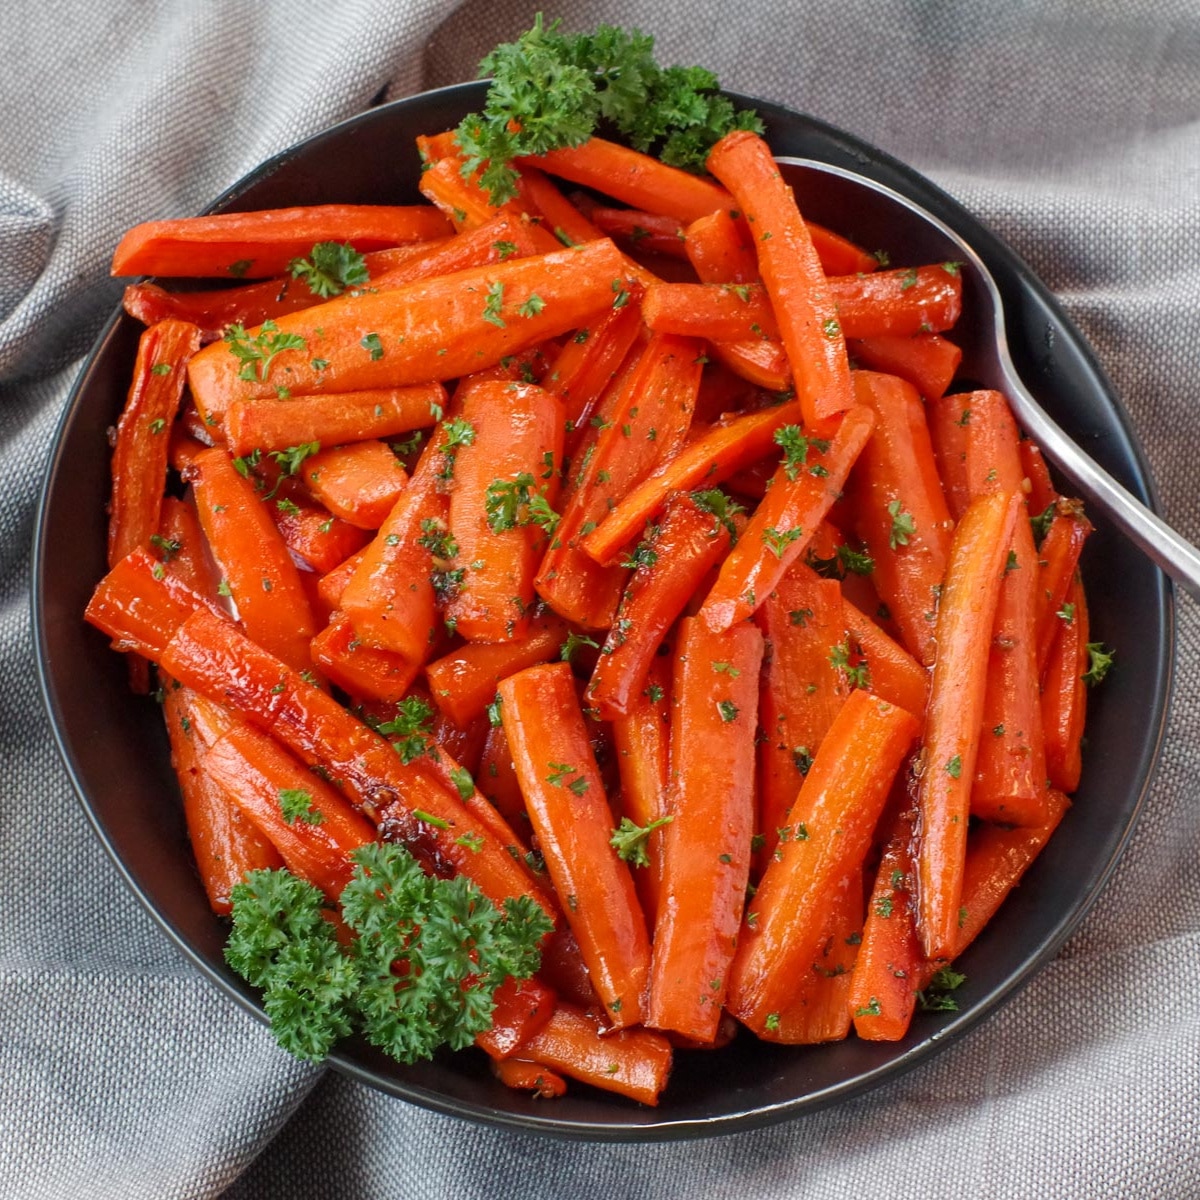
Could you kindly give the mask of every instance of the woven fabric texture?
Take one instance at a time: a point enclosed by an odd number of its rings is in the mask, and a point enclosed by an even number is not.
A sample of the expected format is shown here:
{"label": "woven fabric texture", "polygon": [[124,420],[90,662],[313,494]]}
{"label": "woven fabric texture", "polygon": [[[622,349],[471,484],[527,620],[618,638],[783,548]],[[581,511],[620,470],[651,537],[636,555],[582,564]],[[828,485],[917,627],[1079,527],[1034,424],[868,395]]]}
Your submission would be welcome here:
{"label": "woven fabric texture", "polygon": [[[1133,1197],[1200,1195],[1200,615],[1191,600],[1180,600],[1177,677],[1165,749],[1141,823],[1108,889],[1060,955],[1014,1000],[936,1060],[870,1095],[778,1127],[691,1144],[617,1147],[554,1143],[431,1114],[287,1058],[267,1034],[188,967],[126,890],[93,836],[56,755],[38,695],[30,634],[28,565],[36,498],[57,420],[82,357],[120,295],[106,264],[120,232],[140,219],[196,212],[262,159],[373,102],[472,77],[483,52],[530,24],[527,4],[407,0],[90,4],[0,5],[0,42],[8,51],[0,83],[0,536],[0,738],[5,766],[0,796],[0,1196],[17,1198],[384,1197],[780,1197],[834,1195]],[[605,20],[653,31],[663,60],[710,65],[726,86],[810,112],[906,160],[962,200],[1034,266],[1087,336],[1129,411],[1155,473],[1168,520],[1200,542],[1200,355],[1200,11],[1192,0],[1034,0],[1002,6],[982,0],[749,0],[735,9],[707,0],[677,6],[569,0],[555,12],[577,30]]]}

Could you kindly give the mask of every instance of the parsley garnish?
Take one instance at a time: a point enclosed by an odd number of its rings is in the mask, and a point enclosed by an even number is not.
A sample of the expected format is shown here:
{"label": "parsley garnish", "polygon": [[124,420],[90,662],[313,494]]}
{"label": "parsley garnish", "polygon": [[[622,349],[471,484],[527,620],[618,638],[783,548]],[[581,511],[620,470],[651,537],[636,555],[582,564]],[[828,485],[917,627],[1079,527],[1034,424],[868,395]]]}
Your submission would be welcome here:
{"label": "parsley garnish", "polygon": [[726,699],[718,702],[717,706],[723,722],[729,723],[735,720],[738,716],[740,711],[733,701]]}
{"label": "parsley garnish", "polygon": [[798,527],[783,532],[773,528],[765,529],[762,534],[762,539],[764,543],[780,560],[788,546],[803,536],[803,529]]}
{"label": "parsley garnish", "polygon": [[288,825],[292,825],[298,820],[308,824],[322,824],[324,815],[312,806],[312,795],[303,789],[281,789],[277,795],[284,820]]}
{"label": "parsley garnish", "polygon": [[313,295],[328,299],[341,294],[344,289],[357,286],[368,282],[369,276],[363,257],[355,251],[350,243],[339,244],[331,241],[315,243],[309,258],[296,257],[289,263],[288,270],[294,279],[303,278]]}
{"label": "parsley garnish", "polygon": [[484,320],[500,328],[506,328],[506,323],[500,315],[501,306],[503,302],[504,284],[498,281],[492,284],[487,291],[483,315]]}
{"label": "parsley garnish", "polygon": [[886,507],[893,520],[889,537],[889,547],[894,550],[899,546],[908,544],[911,536],[916,533],[915,521],[910,513],[901,510],[901,500],[897,499],[890,502]]}
{"label": "parsley garnish", "polygon": [[782,462],[788,480],[793,481],[797,478],[800,468],[806,464],[808,452],[811,448],[823,453],[828,451],[830,443],[824,439],[811,439],[804,436],[798,425],[785,425],[775,431],[773,439],[784,451]]}
{"label": "parsley garnish", "polygon": [[289,333],[280,333],[274,320],[265,320],[256,336],[251,338],[242,323],[231,325],[225,332],[223,340],[227,343],[231,352],[241,363],[237,378],[253,382],[267,380],[272,362],[279,353],[291,349],[304,349],[307,343],[301,335]]}
{"label": "parsley garnish", "polygon": [[629,817],[623,817],[618,828],[613,830],[610,842],[620,858],[635,867],[648,867],[650,862],[646,849],[646,843],[649,835],[655,830],[673,821],[673,815],[666,815],[650,822],[646,827],[637,826]]}
{"label": "parsley garnish", "polygon": [[575,652],[579,647],[584,645],[599,649],[599,644],[589,636],[571,631],[560,647],[560,660],[566,662],[571,662]]}
{"label": "parsley garnish", "polygon": [[693,502],[701,510],[711,513],[715,518],[711,536],[716,536],[721,526],[725,526],[732,540],[736,540],[736,525],[733,519],[736,515],[745,511],[743,506],[730,498],[720,487],[707,490],[694,492],[690,494]]}
{"label": "parsley garnish", "polygon": [[396,705],[396,715],[391,721],[382,723],[376,728],[381,735],[399,738],[391,744],[406,764],[426,753],[437,754],[432,737],[433,712],[431,706],[419,696],[409,696]]}
{"label": "parsley garnish", "polygon": [[1106,650],[1102,642],[1088,642],[1086,648],[1089,658],[1089,670],[1081,677],[1088,686],[1094,686],[1098,684],[1104,679],[1112,665],[1115,652]]}

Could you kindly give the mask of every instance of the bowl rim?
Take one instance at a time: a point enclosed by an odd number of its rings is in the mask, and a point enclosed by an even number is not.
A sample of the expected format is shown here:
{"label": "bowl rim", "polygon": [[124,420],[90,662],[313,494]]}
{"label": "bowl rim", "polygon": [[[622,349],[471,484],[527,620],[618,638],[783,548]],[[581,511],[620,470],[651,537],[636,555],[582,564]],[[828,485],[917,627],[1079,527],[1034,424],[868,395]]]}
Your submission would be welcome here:
{"label": "bowl rim", "polygon": [[[647,1142],[726,1135],[774,1124],[862,1094],[926,1061],[1006,1003],[1048,962],[1080,924],[1107,885],[1140,820],[1162,751],[1173,688],[1176,641],[1174,590],[1169,577],[1155,567],[1154,600],[1162,631],[1152,666],[1153,701],[1149,708],[1149,737],[1141,749],[1137,792],[1121,835],[1074,907],[1063,913],[1037,945],[1002,982],[954,1018],[881,1065],[799,1097],[701,1118],[657,1117],[658,1109],[628,1109],[633,1121],[611,1124],[540,1113],[515,1112],[450,1096],[422,1085],[381,1075],[340,1047],[330,1054],[327,1064],[353,1080],[443,1114],[526,1133],[599,1142]],[[125,316],[119,303],[101,328],[80,367],[55,428],[37,504],[31,553],[31,617],[39,689],[57,750],[80,804],[103,848],[138,901],[186,959],[239,1006],[265,1024],[267,1019],[252,989],[231,974],[217,970],[163,915],[123,860],[87,793],[75,754],[64,735],[61,705],[51,677],[46,608],[46,517],[63,461],[65,434],[74,420],[103,351]],[[1158,513],[1161,507],[1150,466],[1127,412],[1087,340],[1024,259],[949,193],[895,157],[820,119],[776,103],[733,91],[725,92],[736,103],[756,108],[764,117],[803,123],[852,158],[861,174],[895,186],[923,189],[920,201],[954,228],[964,219],[972,228],[964,235],[985,262],[997,253],[1008,260],[1022,282],[1054,316],[1089,370],[1111,416],[1120,429],[1135,472],[1125,483]],[[297,157],[396,110],[483,95],[486,81],[471,81],[421,92],[376,106],[331,125],[274,154],[221,192],[203,211],[221,211]]]}

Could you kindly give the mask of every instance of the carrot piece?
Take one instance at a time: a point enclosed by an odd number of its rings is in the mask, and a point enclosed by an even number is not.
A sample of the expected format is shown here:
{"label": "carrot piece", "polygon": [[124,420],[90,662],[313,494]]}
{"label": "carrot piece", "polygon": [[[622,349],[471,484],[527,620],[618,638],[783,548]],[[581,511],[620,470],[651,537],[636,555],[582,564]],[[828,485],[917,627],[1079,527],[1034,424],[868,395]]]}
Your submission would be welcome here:
{"label": "carrot piece", "polygon": [[688,434],[702,370],[700,343],[667,335],[653,337],[612,405],[606,409],[592,449],[585,448],[554,537],[537,573],[536,588],[549,605],[569,620],[592,630],[611,626],[625,579],[622,571],[599,566],[582,548],[587,537],[625,494],[644,480],[658,462],[669,461]]}
{"label": "carrot piece", "polygon": [[439,133],[430,135],[418,134],[414,140],[422,164],[434,163],[443,158],[449,156],[459,155],[459,151],[455,131],[450,129]]}
{"label": "carrot piece", "polygon": [[192,464],[197,454],[216,443],[215,439],[209,436],[207,430],[203,439],[194,436],[188,425],[193,420],[200,424],[199,417],[192,405],[187,405],[171,432],[168,453],[168,461],[171,469],[176,471],[186,482],[190,477]]}
{"label": "carrot piece", "polygon": [[686,224],[720,208],[732,206],[730,195],[711,181],[667,165],[653,157],[597,137],[593,137],[581,145],[553,150],[541,155],[517,159],[519,167],[527,165],[614,198],[633,208],[672,217]]}
{"label": "carrot piece", "polygon": [[537,1098],[554,1098],[565,1094],[567,1084],[562,1077],[544,1065],[533,1061],[510,1058],[492,1062],[492,1070],[496,1077],[506,1086],[514,1089],[532,1091]]}
{"label": "carrot piece", "polygon": [[1026,439],[1020,442],[1019,449],[1023,472],[1029,484],[1028,493],[1028,500],[1030,511],[1035,514],[1041,514],[1048,508],[1056,504],[1060,497],[1052,482],[1049,471],[1038,445],[1031,440]]}
{"label": "carrot piece", "polygon": [[783,346],[778,342],[769,338],[734,342],[717,342],[712,344],[711,351],[716,360],[743,379],[769,392],[781,394],[789,391],[792,384],[791,369]]}
{"label": "carrot piece", "polygon": [[517,187],[519,194],[527,209],[531,208],[540,218],[539,224],[543,230],[553,234],[561,244],[576,245],[606,237],[606,231],[600,229],[564,195],[549,178],[535,168],[523,167]]}
{"label": "carrot piece", "polygon": [[702,485],[714,487],[770,451],[777,430],[800,419],[800,406],[792,403],[752,413],[713,427],[627,493],[595,530],[583,537],[582,548],[597,562],[610,563],[641,530],[645,522],[660,510],[672,492],[689,490]]}
{"label": "carrot piece", "polygon": [[407,483],[408,477],[402,464],[386,444],[376,439],[321,450],[306,461],[303,468],[303,478],[313,495],[335,516],[361,529],[376,531],[386,518]]}
{"label": "carrot piece", "polygon": [[[975,779],[971,795],[971,813],[977,817],[1020,825],[1039,826],[1046,820],[1046,762],[1040,704],[1035,625],[1038,579],[1037,554],[1028,520],[1018,519],[1012,535],[989,651],[987,682]],[[972,499],[993,491],[1020,492],[1024,478],[1018,451],[1019,432],[1004,397],[994,392],[975,392],[965,399],[972,411],[967,440],[967,482]]]}
{"label": "carrot piece", "polygon": [[464,161],[461,155],[452,152],[429,164],[422,172],[419,187],[421,192],[453,225],[456,230],[469,230],[483,225],[502,211],[518,220],[523,207],[517,199],[500,206],[492,205],[486,192],[478,184],[478,171],[466,179],[460,171]]}
{"label": "carrot piece", "polygon": [[290,871],[321,889],[332,900],[336,901],[352,875],[353,865],[348,856],[355,848],[375,840],[375,826],[352,808],[333,786],[324,782],[275,743],[269,735],[238,721],[202,755],[200,768],[229,796],[246,818],[274,845]]}
{"label": "carrot piece", "polygon": [[[334,516],[324,507],[315,503],[300,487],[280,487],[280,493],[267,507],[271,517],[289,551],[314,571],[324,575],[363,549],[370,539],[369,532]],[[339,607],[335,601],[328,608]]]}
{"label": "carrot piece", "polygon": [[828,277],[872,274],[880,265],[878,258],[835,232],[814,222],[805,221],[823,270]]}
{"label": "carrot piece", "polygon": [[647,288],[643,306],[643,319],[652,331],[697,337],[704,336],[721,341],[736,341],[767,338],[779,340],[779,329],[771,303],[761,284],[658,283]]}
{"label": "carrot piece", "polygon": [[425,206],[328,205],[252,212],[228,213],[142,223],[127,232],[115,250],[110,271],[113,276],[140,275],[237,278],[260,278],[282,275],[294,258],[310,254],[314,244],[325,241],[352,242],[359,252],[439,237],[451,232],[447,221],[435,209]]}
{"label": "carrot piece", "polygon": [[728,1010],[754,1032],[770,1030],[795,998],[812,965],[820,960],[820,942],[839,890],[861,866],[894,778],[919,731],[918,718],[862,691],[852,691],[835,718],[792,806],[787,836],[783,836],[753,898],[730,974]]}
{"label": "carrot piece", "polygon": [[646,675],[668,631],[711,570],[731,544],[731,529],[686,492],[670,496],[661,520],[629,558],[634,569],[625,588],[615,618],[588,685],[587,696],[606,720],[629,713],[645,683]]}
{"label": "carrot piece", "polygon": [[533,616],[524,637],[494,644],[478,643],[463,645],[425,666],[425,671],[432,698],[439,708],[462,726],[482,715],[494,698],[498,681],[523,669],[557,658],[569,630],[568,624],[552,612],[543,611]]}
{"label": "carrot piece", "polygon": [[822,422],[852,406],[853,401],[842,326],[811,237],[799,213],[793,193],[781,177],[766,141],[749,131],[731,131],[710,150],[707,166],[732,192],[751,226],[761,275],[775,313],[807,426],[816,430]]}
{"label": "carrot piece", "polygon": [[942,397],[955,376],[962,358],[961,348],[935,333],[920,333],[913,336],[884,335],[864,338],[848,338],[847,347],[850,358],[871,370],[898,376],[909,381],[926,400]]}
{"label": "carrot piece", "polygon": [[[173,686],[171,681],[164,681],[163,713],[171,747],[171,760],[179,781],[188,833],[199,874],[212,910],[221,916],[231,913],[230,891],[251,870],[279,868],[284,862],[270,841],[259,833],[200,766],[201,757],[213,739],[205,734],[221,734],[234,718],[183,687]],[[196,712],[203,705],[215,716],[219,729],[209,729]]]}
{"label": "carrot piece", "polygon": [[661,254],[672,258],[687,259],[685,227],[673,216],[645,212],[634,209],[625,209],[599,206],[591,210],[590,219],[603,236],[610,236],[636,250]]}
{"label": "carrot piece", "polygon": [[876,418],[869,408],[857,406],[844,413],[829,441],[806,440],[794,426],[791,437],[779,443],[785,447],[785,456],[738,543],[721,566],[720,573],[701,610],[701,616],[714,630],[725,629],[750,616],[774,589],[791,564],[799,558],[820,523],[843,488],[852,466],[869,442]]}
{"label": "carrot piece", "polygon": [[213,602],[217,599],[219,581],[213,564],[206,552],[203,533],[194,503],[166,495],[163,499],[162,517],[158,537],[151,540],[166,573],[178,578],[187,588]]}
{"label": "carrot piece", "polygon": [[545,525],[536,524],[531,502],[539,495],[552,510],[557,501],[563,450],[563,408],[557,398],[538,386],[494,381],[475,386],[462,404],[462,420],[473,430],[472,439],[457,452],[449,503],[449,531],[456,548],[456,565],[462,576],[447,607],[447,620],[465,639],[492,642],[520,640],[527,630],[534,599],[534,574],[547,537]]}
{"label": "carrot piece", "polygon": [[256,448],[266,452],[312,442],[331,447],[371,439],[383,439],[434,425],[434,410],[447,404],[443,385],[434,383],[406,387],[291,398],[238,399],[232,402],[224,415],[223,430],[230,453],[243,456]]}
{"label": "carrot piece", "polygon": [[254,644],[229,621],[203,610],[184,621],[161,658],[168,673],[202,695],[219,701],[262,728],[309,765],[319,765],[338,781],[355,806],[386,818],[385,837],[403,841],[417,858],[439,873],[456,871],[470,878],[497,904],[508,896],[530,895],[551,916],[555,910],[506,849],[511,839],[496,835],[505,828],[493,812],[487,826],[443,781],[438,771],[447,758],[412,757],[407,763],[384,737],[364,725],[318,688],[303,679],[279,659]]}
{"label": "carrot piece", "polygon": [[945,396],[927,398],[926,414],[930,438],[947,505],[954,520],[960,521],[970,502],[966,470],[967,431],[971,417],[970,405],[959,393]]}
{"label": "carrot piece", "polygon": [[323,607],[330,613],[341,608],[341,597],[347,583],[362,560],[366,550],[359,550],[321,574],[318,584],[318,593]]}
{"label": "carrot piece", "polygon": [[760,631],[748,623],[717,634],[695,617],[680,622],[675,656],[671,722],[670,785],[667,808],[673,820],[662,829],[662,877],[646,1024],[702,1041],[712,1041],[716,1034],[741,919],[749,873],[754,814],[753,789],[758,682],[764,646]]}
{"label": "carrot piece", "polygon": [[490,722],[476,777],[476,786],[514,832],[519,849],[523,854],[528,850],[530,839],[530,821],[512,759],[512,755],[497,710],[494,725]]}
{"label": "carrot piece", "polygon": [[[670,662],[660,655],[651,662],[645,681],[647,686],[631,699],[626,713],[612,719],[612,732],[621,784],[620,813],[638,827],[646,828],[666,815],[666,795],[668,783],[671,676]],[[635,883],[651,936],[656,924],[662,881],[661,828],[651,831],[643,843],[647,862],[633,871]]]}
{"label": "carrot piece", "polygon": [[420,665],[394,652],[366,646],[361,643],[350,620],[342,612],[334,612],[326,626],[311,641],[311,659],[329,679],[358,700],[373,699],[388,703],[397,703],[405,697],[420,672]]}
{"label": "carrot piece", "polygon": [[952,328],[961,313],[962,281],[956,263],[879,271],[866,275],[853,275],[831,278],[829,286],[836,308],[838,322],[847,338],[867,338],[881,336],[912,336],[922,333],[939,333]]}
{"label": "carrot piece", "polygon": [[573,249],[474,268],[378,292],[341,296],[315,308],[280,317],[275,331],[249,330],[246,345],[263,338],[270,347],[290,338],[289,349],[259,350],[263,357],[243,364],[225,342],[205,347],[189,363],[189,380],[194,397],[207,418],[219,420],[234,398],[273,395],[281,384],[294,394],[333,393],[447,380],[495,365],[503,358],[586,324],[610,307],[625,275],[623,256],[608,239]]}
{"label": "carrot piece", "polygon": [[1062,620],[1048,660],[1041,697],[1041,716],[1045,731],[1045,757],[1046,771],[1052,787],[1069,794],[1078,788],[1082,769],[1081,744],[1085,722],[1087,687],[1084,678],[1089,668],[1088,642],[1089,636],[1089,618],[1083,586],[1077,574],[1072,581],[1062,611],[1070,616]]}
{"label": "carrot piece", "polygon": [[918,788],[919,821],[917,858],[918,926],[923,950],[928,958],[948,957],[957,936],[971,786],[974,779],[984,701],[989,644],[1012,531],[1020,510],[1020,493],[994,493],[973,501],[955,531],[937,622],[937,655],[934,664],[924,740],[924,766]]}
{"label": "carrot piece", "polygon": [[533,666],[500,682],[504,728],[535,833],[557,893],[564,903],[566,920],[574,932],[593,984],[615,1029],[639,1024],[650,959],[649,941],[630,871],[610,844],[612,817],[578,702],[568,663]]}
{"label": "carrot piece", "polygon": [[111,464],[113,484],[109,510],[107,555],[110,568],[136,548],[148,546],[150,537],[159,531],[163,493],[166,482],[171,427],[179,408],[189,360],[199,347],[199,331],[192,325],[178,321],[163,321],[146,330],[140,337],[131,386],[118,423]]}
{"label": "carrot piece", "polygon": [[924,714],[926,708],[930,681],[928,671],[883,629],[843,595],[843,617],[849,639],[861,654],[868,671],[864,689],[916,715]]}
{"label": "carrot piece", "polygon": [[536,979],[517,979],[509,976],[494,992],[491,1028],[476,1036],[476,1044],[495,1060],[505,1060],[547,1024],[556,1006],[557,998],[551,989]]}
{"label": "carrot piece", "polygon": [[852,495],[855,529],[874,561],[872,582],[894,618],[906,648],[926,666],[932,661],[935,649],[933,635],[938,593],[945,575],[953,524],[939,479],[923,405],[914,387],[895,377],[862,371],[853,373],[856,402],[869,408],[876,417],[875,430],[858,463]]}
{"label": "carrot piece", "polygon": [[777,844],[804,779],[848,692],[830,657],[835,647],[845,639],[845,620],[840,587],[836,581],[819,579],[811,569],[798,561],[781,579],[754,616],[771,651],[762,673],[759,722],[764,734],[758,750],[758,811],[756,827],[764,839],[758,863],[765,867]]}
{"label": "carrot piece", "polygon": [[264,504],[260,500],[252,483],[237,471],[225,450],[213,447],[197,457],[194,486],[201,524],[249,637],[299,670],[311,665],[308,643],[316,629],[295,565]]}
{"label": "carrot piece", "polygon": [[527,1058],[587,1084],[628,1097],[646,1105],[655,1105],[667,1082],[672,1063],[672,1047],[665,1037],[646,1029],[620,1029],[610,1032],[593,1016],[575,1006],[560,1002],[545,1026],[517,1051],[519,1058]]}
{"label": "carrot piece", "polygon": [[1081,555],[1083,545],[1093,528],[1079,501],[1064,498],[1058,501],[1048,529],[1038,548],[1038,577],[1035,618],[1038,670],[1044,674],[1060,621],[1060,613]]}

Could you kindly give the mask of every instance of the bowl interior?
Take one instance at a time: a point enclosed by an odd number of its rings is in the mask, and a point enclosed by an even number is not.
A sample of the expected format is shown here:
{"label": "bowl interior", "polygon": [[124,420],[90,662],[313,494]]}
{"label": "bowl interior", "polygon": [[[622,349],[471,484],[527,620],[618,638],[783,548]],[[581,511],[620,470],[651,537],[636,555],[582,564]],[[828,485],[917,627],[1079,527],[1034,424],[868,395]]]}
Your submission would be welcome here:
{"label": "bowl interior", "polygon": [[[920,1062],[992,1010],[1056,950],[1102,887],[1131,831],[1162,736],[1173,644],[1170,592],[1162,574],[1098,518],[1084,561],[1095,637],[1118,649],[1119,667],[1092,697],[1083,782],[1061,831],[960,965],[967,977],[957,1014],[918,1015],[907,1038],[898,1044],[847,1043],[807,1048],[771,1047],[744,1036],[722,1051],[678,1055],[673,1079],[657,1110],[642,1107],[577,1086],[553,1103],[535,1101],[494,1081],[480,1053],[467,1052],[406,1069],[363,1044],[349,1043],[331,1059],[337,1068],[374,1087],[445,1112],[554,1134],[614,1140],[697,1136],[764,1124],[851,1095]],[[253,993],[223,965],[224,926],[209,910],[191,858],[159,713],[153,702],[127,692],[124,664],[80,617],[104,566],[105,508],[110,485],[106,436],[124,402],[140,326],[118,311],[110,320],[81,373],[60,427],[38,516],[34,560],[34,625],[43,691],[65,764],[98,835],[134,892],[185,954],[236,1001],[261,1016]],[[941,191],[889,157],[823,124],[769,104],[751,101],[764,116],[774,152],[826,161],[863,173],[917,200],[966,238],[996,275],[1007,309],[1014,360],[1030,387],[1054,417],[1137,496],[1148,499],[1148,473],[1122,410],[1083,340],[1043,287],[1013,253]],[[214,209],[246,210],[312,202],[409,203],[419,201],[415,134],[447,129],[482,102],[484,84],[467,84],[383,106],[319,135],[268,162],[221,197]],[[812,216],[838,229],[837,205],[823,213],[814,196]]]}

